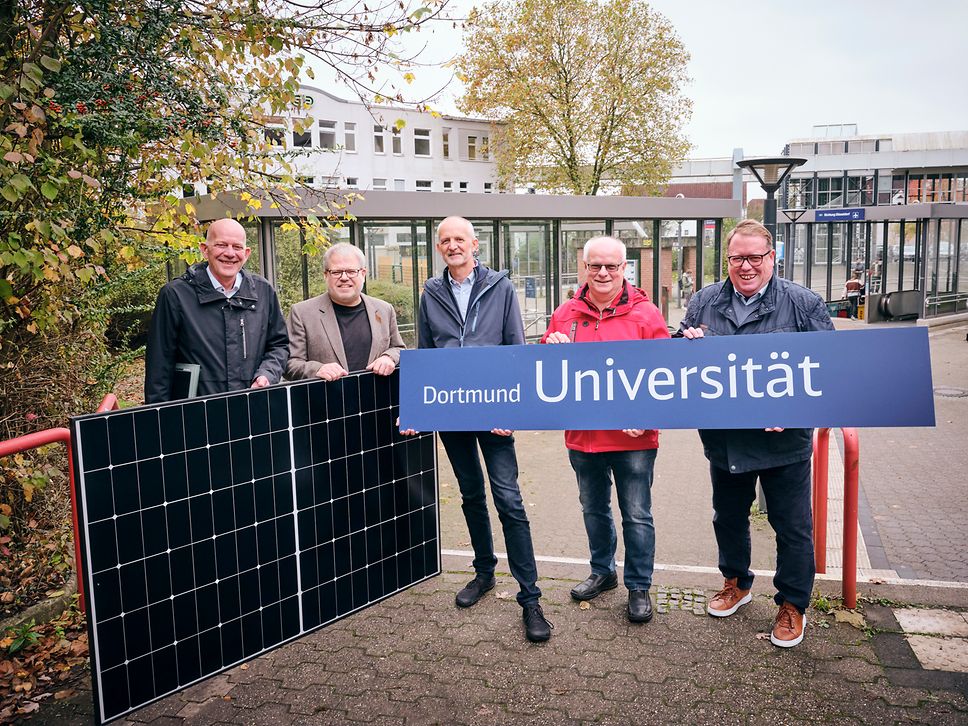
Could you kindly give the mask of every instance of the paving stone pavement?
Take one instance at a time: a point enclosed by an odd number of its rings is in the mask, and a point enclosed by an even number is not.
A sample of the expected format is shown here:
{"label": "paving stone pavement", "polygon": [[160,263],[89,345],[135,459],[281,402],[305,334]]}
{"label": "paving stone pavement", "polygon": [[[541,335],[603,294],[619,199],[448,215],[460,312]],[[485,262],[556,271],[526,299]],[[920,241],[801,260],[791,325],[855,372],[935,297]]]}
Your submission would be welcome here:
{"label": "paving stone pavement", "polygon": [[[130,715],[119,724],[331,724],[356,722],[386,724],[545,724],[614,723],[771,724],[841,721],[865,724],[901,723],[964,724],[968,721],[968,676],[924,670],[915,659],[905,662],[878,653],[878,639],[897,633],[874,634],[811,609],[807,637],[799,647],[783,651],[771,645],[767,636],[775,609],[767,592],[758,592],[752,603],[730,618],[715,619],[679,609],[656,615],[649,625],[632,625],[624,617],[625,594],[621,588],[601,596],[584,609],[567,595],[576,580],[567,578],[543,579],[545,613],[556,624],[551,642],[535,646],[524,640],[519,608],[513,599],[494,594],[513,590],[513,580],[502,574],[497,588],[472,609],[456,609],[452,599],[467,573],[449,571],[404,593]],[[40,723],[88,724],[91,706],[78,698],[41,712]],[[665,594],[693,590],[670,580]]]}
{"label": "paving stone pavement", "polygon": [[968,509],[966,503],[968,462],[968,325],[962,324],[933,330],[930,334],[933,384],[935,388],[962,391],[964,396],[935,395],[936,426],[932,428],[867,429],[860,431],[862,510],[862,521],[868,516],[867,529],[874,534],[883,548],[887,567],[896,571],[900,577],[968,582]]}
{"label": "paving stone pavement", "polygon": [[[574,481],[559,432],[518,432],[522,488],[538,553],[545,612],[557,627],[549,644],[527,644],[504,559],[497,588],[469,611],[453,607],[454,594],[470,576],[467,538],[454,479],[444,457],[440,461],[441,536],[444,574],[330,626],[140,710],[119,723],[185,724],[476,723],[608,723],[773,724],[814,722],[968,724],[968,677],[957,660],[966,639],[956,623],[967,621],[968,565],[968,537],[964,477],[968,465],[968,399],[938,397],[936,429],[874,429],[861,431],[861,488],[868,519],[862,525],[872,567],[883,566],[901,577],[886,583],[862,582],[859,627],[811,608],[807,636],[800,646],[785,651],[771,646],[767,636],[774,612],[769,576],[757,578],[754,601],[731,618],[715,619],[698,614],[696,604],[719,588],[706,463],[695,431],[663,431],[653,491],[657,536],[657,567],[654,595],[664,605],[647,626],[627,623],[623,587],[600,596],[584,610],[567,596],[570,588],[587,575],[587,551]],[[931,333],[934,384],[968,389],[968,325]],[[89,689],[64,702],[46,703],[30,723],[88,724],[93,715]],[[762,516],[753,523],[753,568],[765,574],[775,566],[773,534]],[[904,585],[905,577],[955,581],[947,586]],[[839,593],[839,582],[819,581],[817,591],[832,599]],[[497,549],[503,549],[499,523],[494,519]]]}

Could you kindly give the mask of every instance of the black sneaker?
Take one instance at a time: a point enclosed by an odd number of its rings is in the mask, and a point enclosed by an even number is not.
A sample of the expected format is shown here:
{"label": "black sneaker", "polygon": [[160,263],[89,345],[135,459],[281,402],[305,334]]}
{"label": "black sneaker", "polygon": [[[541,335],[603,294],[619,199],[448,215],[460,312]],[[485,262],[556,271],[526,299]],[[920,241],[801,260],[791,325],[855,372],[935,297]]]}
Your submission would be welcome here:
{"label": "black sneaker", "polygon": [[551,630],[554,626],[544,617],[541,605],[536,604],[523,606],[523,618],[527,639],[532,642],[544,642],[550,639],[551,634]]}
{"label": "black sneaker", "polygon": [[470,607],[477,603],[483,596],[488,591],[494,588],[496,584],[496,580],[493,575],[487,576],[478,575],[457,593],[455,600],[457,606],[464,608]]}
{"label": "black sneaker", "polygon": [[631,590],[628,597],[627,616],[629,621],[637,623],[647,623],[653,618],[653,608],[648,590]]}

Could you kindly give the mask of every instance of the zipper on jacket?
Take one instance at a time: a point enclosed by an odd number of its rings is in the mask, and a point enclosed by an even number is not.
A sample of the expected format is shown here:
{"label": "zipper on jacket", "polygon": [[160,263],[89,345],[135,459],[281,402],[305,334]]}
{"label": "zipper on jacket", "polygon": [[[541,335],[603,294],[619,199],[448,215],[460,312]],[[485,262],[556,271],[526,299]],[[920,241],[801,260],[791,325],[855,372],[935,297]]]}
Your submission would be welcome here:
{"label": "zipper on jacket", "polygon": [[241,334],[243,353],[243,359],[247,359],[246,333],[245,334],[244,318],[240,317],[240,324]]}

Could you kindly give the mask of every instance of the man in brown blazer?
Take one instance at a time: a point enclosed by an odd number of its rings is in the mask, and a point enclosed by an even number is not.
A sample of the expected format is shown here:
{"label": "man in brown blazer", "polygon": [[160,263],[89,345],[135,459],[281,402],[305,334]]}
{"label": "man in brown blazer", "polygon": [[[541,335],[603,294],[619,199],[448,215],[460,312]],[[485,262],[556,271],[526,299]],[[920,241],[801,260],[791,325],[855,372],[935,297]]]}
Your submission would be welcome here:
{"label": "man in brown blazer", "polygon": [[398,331],[394,308],[386,302],[361,293],[366,276],[365,257],[357,247],[347,243],[337,243],[324,253],[323,265],[327,280],[327,293],[293,305],[287,321],[290,340],[290,355],[286,369],[286,378],[292,380],[318,377],[328,381],[336,380],[352,371],[370,370],[379,375],[390,375],[398,365],[400,351],[406,347]]}

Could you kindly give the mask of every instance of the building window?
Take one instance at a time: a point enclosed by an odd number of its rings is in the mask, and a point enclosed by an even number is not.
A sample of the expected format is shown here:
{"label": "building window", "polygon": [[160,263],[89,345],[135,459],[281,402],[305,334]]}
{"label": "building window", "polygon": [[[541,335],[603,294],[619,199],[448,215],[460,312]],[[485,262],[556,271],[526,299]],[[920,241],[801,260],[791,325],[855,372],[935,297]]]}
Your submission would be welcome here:
{"label": "building window", "polygon": [[923,180],[921,175],[910,175],[908,179],[906,199],[906,204],[916,204],[922,202]]}
{"label": "building window", "polygon": [[450,146],[450,138],[451,128],[444,128],[442,132],[442,154],[444,159],[451,159]]}
{"label": "building window", "polygon": [[416,156],[427,157],[431,156],[431,142],[430,135],[431,133],[429,129],[414,129],[414,152]]}
{"label": "building window", "polygon": [[320,148],[331,150],[336,147],[336,121],[319,120]]}
{"label": "building window", "polygon": [[344,122],[344,142],[343,147],[346,152],[356,153],[356,123],[350,122]]}
{"label": "building window", "polygon": [[798,157],[814,155],[816,146],[814,142],[803,142],[801,143],[792,143],[790,146],[790,155],[794,157]]}
{"label": "building window", "polygon": [[379,154],[385,154],[385,135],[383,126],[379,125],[374,125],[373,130],[374,153]]}
{"label": "building window", "polygon": [[453,192],[453,182],[451,181],[445,181],[447,180],[443,181],[443,191],[446,192]]}
{"label": "building window", "polygon": [[477,156],[477,136],[467,136],[467,156],[468,160],[476,160]]}
{"label": "building window", "polygon": [[468,182],[464,181],[460,181],[462,182],[459,182],[459,192],[463,193],[467,193],[468,189]]}
{"label": "building window", "polygon": [[848,153],[872,153],[876,151],[877,144],[875,140],[854,140],[848,142]]}
{"label": "building window", "polygon": [[293,131],[292,136],[292,146],[295,148],[306,148],[312,146],[312,134],[310,129],[302,132]]}
{"label": "building window", "polygon": [[877,151],[882,152],[888,152],[893,150],[893,146],[892,139],[887,138],[877,140]]}
{"label": "building window", "polygon": [[873,181],[874,177],[871,175],[865,175],[861,176],[850,176],[847,181],[848,185],[847,190],[847,206],[868,206],[872,204],[873,194]]}
{"label": "building window", "polygon": [[845,141],[831,141],[829,142],[822,142],[818,143],[818,155],[836,155],[845,153],[846,143]]}
{"label": "building window", "polygon": [[492,193],[493,189],[493,183],[491,182],[484,182],[483,186],[483,190],[485,194],[488,194]]}
{"label": "building window", "polygon": [[817,179],[817,208],[835,208],[844,206],[844,180],[841,176],[832,178],[823,178]]}
{"label": "building window", "polygon": [[892,186],[891,205],[900,205],[906,203],[905,186],[905,179],[904,175],[894,175],[892,178]]}
{"label": "building window", "polygon": [[405,191],[405,179],[394,179],[394,191]]}
{"label": "building window", "polygon": [[489,136],[483,135],[481,138],[481,148],[480,146],[481,157],[485,160],[489,160]]}
{"label": "building window", "polygon": [[301,176],[297,178],[297,182],[303,185],[311,187],[315,185],[315,177],[311,176]]}
{"label": "building window", "polygon": [[392,153],[395,155],[402,155],[402,139],[400,129],[396,128],[392,128]]}
{"label": "building window", "polygon": [[374,178],[372,188],[375,190],[387,190],[387,178]]}
{"label": "building window", "polygon": [[359,185],[357,177],[346,177],[346,188],[351,189],[357,189]]}
{"label": "building window", "polygon": [[954,202],[955,191],[954,174],[942,174],[940,178],[939,185],[937,191],[937,202]]}
{"label": "building window", "polygon": [[339,177],[331,176],[325,176],[320,178],[320,182],[321,186],[325,188],[337,188],[339,185]]}
{"label": "building window", "polygon": [[876,204],[881,205],[887,205],[891,204],[892,197],[891,176],[890,172],[886,172],[878,172],[877,185],[877,197]]}
{"label": "building window", "polygon": [[428,192],[432,191],[432,180],[416,180],[416,190],[419,192]]}
{"label": "building window", "polygon": [[812,178],[798,178],[790,179],[788,183],[787,194],[787,207],[793,209],[804,209],[813,208],[814,204],[814,179]]}
{"label": "building window", "polygon": [[957,175],[955,182],[954,202],[968,202],[968,174],[962,172]]}

